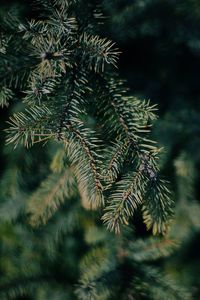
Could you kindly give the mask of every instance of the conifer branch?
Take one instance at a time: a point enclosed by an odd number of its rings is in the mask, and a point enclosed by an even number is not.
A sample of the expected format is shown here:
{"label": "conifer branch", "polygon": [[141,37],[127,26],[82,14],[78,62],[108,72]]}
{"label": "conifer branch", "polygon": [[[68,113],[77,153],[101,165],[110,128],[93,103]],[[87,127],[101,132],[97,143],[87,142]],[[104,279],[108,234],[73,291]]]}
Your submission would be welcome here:
{"label": "conifer branch", "polygon": [[111,64],[115,66],[116,68],[116,64],[118,57],[119,53],[120,53],[118,49],[114,49],[115,44],[110,41],[106,39],[102,39],[98,36],[93,36],[86,33],[85,33],[81,36],[80,41],[80,45],[83,49],[82,60],[87,62],[89,69],[93,70],[98,73],[103,72],[104,72],[105,64]]}
{"label": "conifer branch", "polygon": [[37,142],[45,141],[51,138],[55,135],[49,127],[48,129],[48,125],[50,121],[50,117],[51,113],[46,107],[35,107],[37,106],[25,110],[25,113],[21,112],[16,113],[12,116],[8,122],[11,127],[5,130],[8,134],[7,139],[7,144],[13,143],[15,149],[18,144],[22,144],[26,147],[30,146]]}
{"label": "conifer branch", "polygon": [[41,223],[46,224],[49,218],[58,210],[60,206],[65,200],[69,199],[75,195],[77,195],[75,185],[75,180],[73,175],[69,168],[60,174],[51,174],[41,185],[38,189],[31,197],[28,202],[27,213],[30,214],[30,223],[34,226],[39,226]]}
{"label": "conifer branch", "polygon": [[154,238],[151,237],[147,239],[137,239],[139,240],[133,242],[129,245],[130,247],[128,251],[127,256],[131,256],[136,261],[141,262],[157,260],[157,259],[170,256],[174,251],[174,250],[178,248],[178,245],[176,241],[166,237],[167,238],[163,238],[157,237],[159,238],[153,237]]}
{"label": "conifer branch", "polygon": [[114,144],[113,146],[108,149],[108,161],[105,163],[106,169],[104,172],[106,180],[107,178],[109,183],[111,183],[116,181],[117,177],[120,172],[124,162],[126,156],[130,145],[128,139],[127,139],[123,141],[119,141],[116,145]]}
{"label": "conifer branch", "polygon": [[[100,179],[100,175],[98,170],[96,166],[96,159],[98,159],[98,155],[95,151],[96,146],[90,142],[85,134],[81,134],[81,131],[76,129],[69,121],[66,125],[67,129],[73,134],[69,137],[67,145],[68,156],[72,164],[78,183],[80,192],[83,199],[88,199],[89,203],[88,207],[95,208],[103,204],[104,204],[103,192],[103,188]],[[82,158],[77,151],[80,150],[83,156]],[[87,164],[84,164],[84,156],[86,159]]]}
{"label": "conifer branch", "polygon": [[[128,224],[129,218],[133,216],[134,211],[142,204],[143,217],[148,229],[153,228],[153,233],[164,233],[172,211],[172,201],[167,192],[164,181],[160,180],[158,175],[159,169],[157,161],[159,150],[148,136],[155,116],[156,106],[147,101],[140,101],[135,97],[127,96],[127,90],[124,86],[124,82],[107,70],[104,66],[109,65],[115,66],[119,53],[112,42],[97,35],[79,20],[73,11],[76,6],[74,1],[64,3],[51,0],[48,6],[48,1],[42,0],[42,17],[19,25],[20,34],[19,39],[25,47],[25,52],[19,43],[14,43],[20,60],[28,50],[30,54],[24,60],[24,64],[28,78],[25,83],[25,96],[22,100],[28,107],[25,111],[16,113],[10,118],[9,125],[7,143],[13,143],[15,148],[19,143],[28,147],[41,141],[45,142],[51,139],[63,142],[66,147],[66,152],[74,171],[81,196],[86,207],[95,207],[105,205],[104,196],[108,191],[110,196],[107,202],[103,219],[109,229],[119,232],[121,224]],[[3,86],[2,104],[7,105],[13,95]],[[16,56],[12,64],[15,68],[18,60]],[[96,138],[97,132],[102,138],[102,142]],[[33,57],[32,67],[27,67]],[[93,125],[86,123],[92,118]],[[17,63],[17,68],[21,64]],[[55,207],[59,206],[55,202]]]}
{"label": "conifer branch", "polygon": [[117,233],[120,233],[120,225],[123,224],[128,225],[128,221],[138,207],[143,201],[143,197],[140,189],[139,189],[142,185],[142,181],[143,179],[140,172],[137,172],[129,177],[120,180],[116,185],[116,190],[112,192],[108,201],[108,204],[104,211],[105,212],[102,218],[103,221],[106,225],[108,229]]}
{"label": "conifer branch", "polygon": [[3,86],[0,91],[0,105],[3,109],[3,107],[8,107],[9,105],[9,103],[14,96],[13,92],[11,91],[13,90],[11,90],[5,86]]}
{"label": "conifer branch", "polygon": [[169,217],[174,214],[173,213],[173,202],[171,198],[171,193],[167,187],[167,182],[161,179],[149,180],[147,184],[147,193],[145,198],[145,202],[142,209],[143,211],[143,215],[144,221],[148,229],[152,228],[153,230],[153,234],[155,234],[166,233],[169,223],[168,225]]}

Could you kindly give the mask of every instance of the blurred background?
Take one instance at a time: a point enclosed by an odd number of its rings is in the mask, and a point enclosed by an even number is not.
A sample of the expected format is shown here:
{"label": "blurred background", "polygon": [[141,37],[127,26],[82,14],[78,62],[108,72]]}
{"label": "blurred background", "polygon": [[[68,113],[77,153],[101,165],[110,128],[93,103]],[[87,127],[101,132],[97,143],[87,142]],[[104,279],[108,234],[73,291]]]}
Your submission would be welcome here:
{"label": "blurred background", "polygon": [[[96,1],[88,0],[93,6],[95,1],[100,5],[105,17],[100,34],[114,40],[121,52],[119,63],[119,72],[122,78],[126,79],[131,93],[142,99],[150,99],[152,103],[157,103],[159,118],[155,125],[153,132],[154,137],[164,149],[161,161],[162,172],[171,182],[176,204],[175,220],[172,225],[170,233],[179,246],[173,253],[159,262],[160,266],[179,280],[181,284],[189,289],[192,295],[191,299],[200,299],[200,153],[200,0],[114,0]],[[61,282],[68,284],[68,296],[63,298],[58,296],[58,288],[50,292],[40,286],[36,298],[26,295],[17,299],[69,299],[74,299],[72,288],[78,276],[77,262],[88,248],[90,244],[96,243],[95,238],[99,237],[97,242],[104,240],[104,231],[97,226],[91,226],[94,213],[85,212],[82,228],[76,226],[76,219],[73,214],[73,209],[68,213],[67,207],[63,206],[50,223],[42,229],[34,230],[27,225],[23,212],[27,197],[38,185],[49,172],[48,165],[57,146],[53,144],[43,148],[37,146],[28,151],[22,148],[13,151],[11,147],[5,146],[5,133],[1,130],[0,171],[0,252],[0,287],[9,288],[9,278],[15,274],[22,273],[30,267],[32,271],[46,268]],[[25,18],[30,18],[35,15],[31,7],[31,1],[0,1],[0,18],[7,12],[15,13],[16,7],[20,7],[21,15]],[[144,237],[149,235],[142,224],[135,219],[135,236]],[[6,128],[6,122],[10,111],[4,108],[0,110],[1,122],[1,129]],[[44,272],[40,272],[41,278],[37,275],[36,286],[39,279],[43,283]],[[56,238],[56,246],[53,244]],[[34,265],[30,262],[34,259]],[[66,272],[66,268],[71,271]]]}

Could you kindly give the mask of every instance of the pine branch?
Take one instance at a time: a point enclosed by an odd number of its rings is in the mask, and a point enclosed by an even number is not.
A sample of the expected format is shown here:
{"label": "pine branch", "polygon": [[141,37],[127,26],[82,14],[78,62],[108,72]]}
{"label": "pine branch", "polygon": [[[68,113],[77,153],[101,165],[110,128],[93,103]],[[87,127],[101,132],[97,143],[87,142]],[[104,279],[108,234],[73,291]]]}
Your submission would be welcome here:
{"label": "pine branch", "polygon": [[78,299],[82,300],[91,299],[97,299],[101,298],[106,299],[111,295],[110,287],[107,283],[105,279],[109,277],[113,272],[115,267],[114,262],[110,260],[109,253],[106,249],[102,248],[95,248],[87,254],[83,259],[81,263],[81,276],[75,292],[78,297]]}
{"label": "pine branch", "polygon": [[50,111],[45,106],[39,107],[35,106],[29,109],[25,109],[25,113],[21,112],[16,113],[12,116],[8,122],[11,127],[5,130],[8,134],[7,139],[7,144],[13,143],[15,149],[18,144],[22,144],[27,148],[35,143],[48,140],[55,135],[49,127],[48,129],[48,125],[51,119],[50,117],[51,115]]}
{"label": "pine branch", "polygon": [[136,291],[138,294],[150,297],[150,299],[155,300],[163,299],[166,300],[168,299],[173,300],[180,300],[182,299],[187,300],[191,299],[190,294],[187,290],[183,288],[168,276],[160,273],[156,268],[151,267],[147,266],[143,266],[143,268],[141,268],[141,275],[133,281],[133,291]]}
{"label": "pine branch", "polygon": [[2,32],[0,34],[0,54],[1,54],[5,55],[8,47],[9,41],[11,37],[10,36],[5,34]]}
{"label": "pine branch", "polygon": [[105,163],[105,166],[106,168],[104,172],[104,178],[110,183],[111,183],[115,182],[122,169],[124,162],[128,153],[129,147],[130,147],[128,138],[127,139],[123,141],[119,141],[115,144],[108,148],[107,153],[107,159]]}
{"label": "pine branch", "polygon": [[123,224],[128,225],[128,221],[131,216],[133,216],[135,210],[143,203],[143,199],[140,188],[141,188],[143,178],[139,172],[128,177],[123,179],[116,184],[116,189],[112,192],[108,201],[108,205],[105,209],[105,212],[102,218],[103,222],[106,224],[108,229],[117,233],[121,232],[120,231],[120,225]]}
{"label": "pine branch", "polygon": [[29,276],[28,275],[18,278],[13,279],[13,280],[6,284],[0,286],[0,295],[2,300],[5,300],[16,299],[16,297],[20,297],[27,296],[28,293],[29,295],[31,291],[32,295],[39,283],[41,287],[42,286],[48,286],[48,282],[54,282],[53,278],[47,274],[43,275],[39,274],[33,275],[33,274]]}
{"label": "pine branch", "polygon": [[[110,194],[103,219],[109,229],[119,232],[121,224],[126,224],[137,208],[143,203],[143,217],[148,229],[153,228],[153,233],[165,233],[168,221],[171,216],[172,210],[172,202],[165,187],[164,181],[160,181],[158,175],[159,169],[157,161],[159,150],[148,136],[155,116],[156,106],[147,101],[141,101],[134,97],[127,96],[127,91],[122,80],[105,70],[104,65],[116,65],[119,52],[111,41],[100,37],[94,33],[89,33],[87,26],[82,26],[74,10],[74,2],[67,2],[63,6],[61,2],[50,1],[48,6],[46,0],[41,1],[43,17],[19,26],[20,34],[19,42],[22,41],[26,51],[19,45],[18,51],[20,60],[16,57],[18,64],[25,52],[29,50],[30,54],[24,63],[26,66],[32,56],[34,65],[28,68],[28,74],[29,80],[25,83],[26,89],[26,95],[22,100],[28,107],[25,111],[14,114],[10,119],[8,133],[7,143],[13,143],[15,148],[19,143],[28,147],[36,143],[52,139],[62,141],[66,147],[67,154],[75,174],[84,207],[90,207],[95,208],[101,205],[105,205],[103,192],[109,189]],[[10,96],[4,87],[3,103],[7,105]],[[94,124],[88,126],[87,121],[91,117]],[[97,133],[103,138],[102,143],[97,137]],[[122,180],[115,184],[121,176]],[[102,148],[106,148],[101,154]]]}
{"label": "pine branch", "polygon": [[173,213],[173,202],[171,198],[171,194],[168,188],[167,187],[167,182],[161,179],[156,179],[154,180],[150,180],[147,185],[147,193],[145,198],[145,202],[142,209],[143,211],[143,215],[144,221],[148,229],[152,228],[153,230],[153,234],[155,234],[166,233],[169,224],[168,223],[169,219]]}
{"label": "pine branch", "polygon": [[48,220],[59,208],[62,203],[77,194],[75,186],[75,180],[73,174],[68,167],[66,171],[59,174],[51,174],[41,185],[38,189],[31,197],[29,200],[27,208],[27,213],[30,214],[30,223],[34,226],[39,226],[41,223],[46,224]]}
{"label": "pine branch", "polygon": [[100,72],[104,72],[105,64],[110,64],[115,66],[116,68],[116,64],[118,57],[119,53],[118,49],[114,49],[115,44],[110,41],[106,39],[102,39],[98,36],[93,36],[86,33],[85,33],[81,36],[80,41],[80,45],[82,48],[82,61],[85,62],[87,61],[88,68],[98,73]]}
{"label": "pine branch", "polygon": [[98,142],[94,137],[89,139],[88,136],[92,133],[90,132],[87,133],[87,129],[84,129],[80,123],[78,128],[76,128],[69,122],[66,126],[71,133],[67,140],[68,140],[67,144],[66,144],[68,156],[74,170],[75,175],[77,179],[80,193],[83,200],[87,202],[89,201],[89,205],[91,208],[95,208],[103,204],[104,204],[102,185],[100,179],[100,174],[97,167],[97,163],[99,159],[99,155],[96,152],[96,145]]}
{"label": "pine branch", "polygon": [[156,260],[160,258],[168,257],[169,256],[177,249],[178,245],[176,241],[169,238],[153,238],[151,237],[147,239],[139,239],[129,244],[128,256],[133,258],[135,261],[142,262]]}
{"label": "pine branch", "polygon": [[8,107],[9,105],[9,103],[14,96],[13,92],[11,91],[13,90],[11,90],[5,86],[4,85],[1,89],[0,94],[0,105],[3,109],[3,107]]}

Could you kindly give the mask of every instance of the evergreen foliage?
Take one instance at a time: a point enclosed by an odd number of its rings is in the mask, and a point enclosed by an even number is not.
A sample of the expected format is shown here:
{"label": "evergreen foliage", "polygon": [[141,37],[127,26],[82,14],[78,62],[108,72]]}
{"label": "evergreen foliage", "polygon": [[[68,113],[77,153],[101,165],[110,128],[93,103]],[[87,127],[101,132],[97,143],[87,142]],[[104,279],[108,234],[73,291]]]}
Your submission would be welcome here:
{"label": "evergreen foliage", "polygon": [[[95,1],[65,0],[37,0],[31,3],[35,7],[13,5],[9,13],[0,7],[0,71],[0,104],[6,114],[2,117],[5,130],[2,134],[3,145],[6,138],[7,144],[2,147],[2,164],[0,193],[0,299],[74,300],[128,299],[151,300],[170,299],[199,300],[198,263],[190,252],[195,247],[194,240],[198,240],[200,225],[200,205],[194,200],[198,181],[196,166],[199,162],[199,152],[193,149],[194,143],[198,149],[199,112],[182,106],[176,113],[172,112],[155,122],[157,105],[132,95],[125,81],[121,80],[115,69],[120,52],[113,43],[102,35],[100,25],[104,19]],[[102,8],[111,15],[108,35],[113,35],[118,41],[156,35],[160,24],[151,20],[152,7],[158,9],[162,5],[171,7],[171,1],[119,1],[102,1]],[[184,15],[184,5],[192,4],[194,10],[196,1],[184,0],[185,4],[174,9],[179,16]],[[173,183],[175,195],[171,196],[168,182],[160,173],[160,167]],[[129,32],[130,18],[141,25]],[[154,142],[154,137],[166,149],[159,161],[161,148]],[[175,217],[171,221],[174,196],[176,200]],[[151,14],[146,21],[141,17]],[[150,129],[155,123],[153,134]],[[120,29],[124,28],[122,36]]]}
{"label": "evergreen foliage", "polygon": [[[8,123],[10,126],[7,130],[7,143],[12,143],[15,149],[19,144],[29,147],[38,142],[46,142],[51,139],[64,142],[66,150],[66,156],[77,181],[79,191],[85,206],[93,208],[105,206],[105,212],[102,218],[108,228],[118,233],[122,224],[128,224],[129,219],[138,207],[142,207],[144,220],[148,229],[153,228],[153,234],[166,232],[169,219],[172,213],[172,200],[165,181],[160,178],[157,160],[159,150],[153,141],[149,139],[150,128],[155,117],[156,105],[150,105],[149,101],[141,101],[136,98],[127,95],[122,82],[112,74],[112,67],[105,70],[105,65],[115,65],[119,53],[112,42],[95,34],[95,28],[88,31],[89,23],[86,27],[79,16],[78,11],[85,4],[66,1],[48,3],[42,1],[37,6],[39,17],[26,23],[16,22],[11,26],[3,23],[2,28],[7,25],[9,30],[9,41],[7,46],[11,53],[3,51],[2,56],[1,68],[5,73],[7,64],[15,55],[15,64],[10,66],[11,77],[4,76],[2,81],[1,104],[7,106],[9,101],[12,97],[12,87],[17,88],[19,73],[23,67],[27,80],[23,77],[23,88],[24,92],[20,98],[23,108],[11,116]],[[65,192],[60,190],[65,188],[63,177],[58,183],[50,192],[50,197],[43,196],[53,184],[52,178],[47,179],[33,197],[41,200],[46,207],[47,212],[53,206],[55,211],[60,201],[64,201]],[[33,219],[38,219],[45,207],[37,206],[35,201],[30,201],[29,208]],[[104,193],[106,189],[109,194],[108,199],[104,200]],[[20,62],[23,56],[27,59],[22,66]],[[104,158],[107,154],[108,165],[104,165]],[[20,38],[14,37],[17,31]],[[57,190],[63,195],[57,195]],[[18,53],[13,53],[14,48]],[[109,147],[109,151],[104,151]]]}

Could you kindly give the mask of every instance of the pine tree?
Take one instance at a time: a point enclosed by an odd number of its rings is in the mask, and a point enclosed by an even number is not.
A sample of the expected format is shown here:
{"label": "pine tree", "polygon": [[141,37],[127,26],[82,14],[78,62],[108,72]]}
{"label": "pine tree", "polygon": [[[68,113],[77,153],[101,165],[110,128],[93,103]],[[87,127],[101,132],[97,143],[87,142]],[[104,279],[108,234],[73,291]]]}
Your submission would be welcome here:
{"label": "pine tree", "polygon": [[[1,21],[1,51],[0,70],[2,71],[0,100],[1,106],[12,106],[14,111],[8,122],[9,126],[6,130],[8,144],[14,145],[13,158],[2,179],[1,188],[3,192],[2,203],[0,212],[2,217],[2,258],[0,292],[2,299],[15,299],[19,295],[41,299],[114,299],[191,299],[189,293],[168,274],[157,267],[155,262],[171,254],[178,247],[172,236],[139,238],[126,225],[134,221],[134,214],[139,207],[148,230],[153,229],[154,234],[166,233],[172,213],[173,201],[166,182],[159,174],[158,158],[160,150],[151,139],[150,130],[155,118],[156,106],[132,96],[113,68],[117,63],[119,51],[113,43],[97,34],[98,23],[102,23],[102,16],[98,9],[94,10],[92,5],[79,1],[52,1],[37,1],[35,19],[25,22],[16,16]],[[110,231],[101,226],[100,217]],[[7,233],[12,236],[10,245],[7,239]],[[38,146],[39,141],[46,146],[42,149]],[[65,272],[70,267],[70,273]]]}

